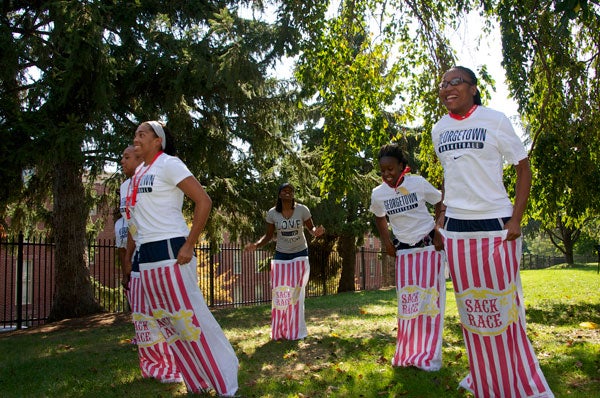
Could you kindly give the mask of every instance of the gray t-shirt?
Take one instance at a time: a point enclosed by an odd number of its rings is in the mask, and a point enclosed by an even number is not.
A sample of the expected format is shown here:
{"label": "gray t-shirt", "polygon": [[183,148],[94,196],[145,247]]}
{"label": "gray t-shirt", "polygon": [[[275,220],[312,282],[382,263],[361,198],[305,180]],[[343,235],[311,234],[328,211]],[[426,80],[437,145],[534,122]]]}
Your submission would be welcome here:
{"label": "gray t-shirt", "polygon": [[303,250],[307,248],[307,242],[304,233],[304,222],[311,218],[311,214],[308,208],[301,204],[296,203],[293,214],[290,218],[285,218],[281,213],[276,211],[275,207],[271,208],[267,213],[266,218],[267,223],[275,225],[276,237],[276,251],[283,253],[295,253]]}

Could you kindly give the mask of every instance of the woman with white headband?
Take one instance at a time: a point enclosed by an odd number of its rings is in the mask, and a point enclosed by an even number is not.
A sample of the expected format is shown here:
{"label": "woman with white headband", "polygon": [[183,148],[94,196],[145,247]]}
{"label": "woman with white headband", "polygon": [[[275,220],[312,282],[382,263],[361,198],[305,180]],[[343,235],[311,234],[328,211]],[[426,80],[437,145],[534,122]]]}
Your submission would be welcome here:
{"label": "woman with white headband", "polygon": [[[202,186],[185,165],[175,154],[172,136],[166,126],[156,121],[147,121],[138,126],[133,140],[135,151],[144,161],[132,178],[126,202],[126,211],[131,235],[136,235],[141,284],[149,310],[174,354],[176,364],[189,392],[200,393],[213,389],[221,396],[232,396],[237,390],[238,360],[229,342],[208,308],[197,283],[195,245],[207,222],[212,205],[212,201]],[[184,194],[194,202],[193,220],[190,229],[182,213]],[[131,258],[134,247],[129,245],[127,258]]]}

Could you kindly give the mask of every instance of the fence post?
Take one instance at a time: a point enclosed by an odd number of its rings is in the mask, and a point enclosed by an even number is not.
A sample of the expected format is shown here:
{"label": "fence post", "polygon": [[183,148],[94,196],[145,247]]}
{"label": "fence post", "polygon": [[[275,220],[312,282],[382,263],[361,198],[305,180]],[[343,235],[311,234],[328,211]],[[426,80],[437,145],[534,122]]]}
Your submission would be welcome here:
{"label": "fence post", "polygon": [[24,237],[21,231],[18,236],[17,259],[16,287],[16,303],[17,311],[16,326],[17,330],[22,329],[23,318],[22,314],[23,308],[22,298],[23,282],[24,254],[23,256],[24,248]]}
{"label": "fence post", "polygon": [[329,256],[325,256],[324,250],[322,246],[319,249],[319,263],[321,268],[322,282],[323,292],[323,296],[327,296],[327,283],[329,275],[328,274],[327,262],[329,261]]}
{"label": "fence post", "polygon": [[600,245],[599,243],[597,247],[598,259],[598,264],[597,273],[600,274]]}
{"label": "fence post", "polygon": [[212,250],[212,243],[209,243],[209,257],[210,261],[209,262],[210,266],[209,273],[209,298],[210,306],[214,306],[214,295],[215,297],[214,290],[215,286],[214,279],[214,258]]}
{"label": "fence post", "polygon": [[360,250],[361,254],[361,259],[362,279],[362,290],[365,291],[366,289],[366,271],[364,253],[364,246],[361,246]]}

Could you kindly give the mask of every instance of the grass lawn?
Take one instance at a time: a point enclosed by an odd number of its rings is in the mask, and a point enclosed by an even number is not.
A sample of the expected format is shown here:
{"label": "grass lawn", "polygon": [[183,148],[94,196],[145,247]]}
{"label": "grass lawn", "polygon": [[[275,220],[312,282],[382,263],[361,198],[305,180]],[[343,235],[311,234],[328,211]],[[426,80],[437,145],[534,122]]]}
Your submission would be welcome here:
{"label": "grass lawn", "polygon": [[[239,394],[244,397],[470,397],[469,393],[457,389],[458,382],[467,374],[467,363],[451,282],[448,283],[443,352],[443,368],[437,372],[426,372],[412,368],[393,368],[390,364],[395,349],[396,323],[396,297],[394,289],[350,293],[306,299],[306,314],[309,336],[301,341],[270,341],[270,305],[219,310],[214,313],[234,347],[240,361]],[[127,314],[104,314],[83,319],[67,321],[28,330],[0,334],[0,397],[188,397],[184,384],[165,384],[141,378],[138,366],[136,346],[129,344],[133,329]],[[590,328],[600,324],[600,276],[596,271],[596,263],[569,268],[558,266],[544,270],[528,270],[521,273],[527,311],[528,333],[548,382],[557,397],[600,397],[600,329]]]}

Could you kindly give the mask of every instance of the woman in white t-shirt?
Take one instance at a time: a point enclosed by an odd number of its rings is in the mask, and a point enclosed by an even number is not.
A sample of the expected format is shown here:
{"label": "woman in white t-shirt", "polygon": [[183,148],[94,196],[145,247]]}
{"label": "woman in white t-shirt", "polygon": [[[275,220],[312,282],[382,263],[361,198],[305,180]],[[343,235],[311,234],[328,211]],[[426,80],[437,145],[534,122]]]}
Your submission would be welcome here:
{"label": "woman in white t-shirt", "polygon": [[[132,178],[126,201],[126,211],[131,234],[136,236],[141,283],[142,289],[153,317],[175,356],[176,363],[189,392],[201,393],[213,388],[219,395],[232,396],[238,389],[237,379],[238,361],[232,347],[209,310],[197,283],[195,245],[208,220],[212,202],[206,191],[181,160],[173,155],[175,151],[172,136],[166,126],[156,121],[149,121],[138,125],[133,143],[136,153],[144,160]],[[184,195],[194,201],[194,210],[190,229],[182,213]],[[129,244],[127,258],[131,258],[134,248]]]}
{"label": "woman in white t-shirt", "polygon": [[[418,175],[409,174],[410,169],[401,149],[397,144],[388,144],[381,147],[378,154],[378,160],[383,182],[372,191],[370,210],[376,217],[376,225],[383,245],[388,255],[395,257],[396,285],[398,303],[396,351],[392,359],[392,365],[400,367],[415,367],[428,371],[436,371],[442,367],[442,338],[445,302],[445,287],[444,268],[441,238],[435,229],[435,221],[426,204],[434,205],[437,213],[441,199],[441,192],[430,184],[426,179]],[[388,221],[395,237],[392,243],[388,227]]]}
{"label": "woman in white t-shirt", "polygon": [[[515,132],[509,119],[500,112],[482,106],[476,78],[472,71],[463,67],[455,67],[446,72],[439,89],[439,97],[449,112],[437,122],[432,131],[432,138],[435,151],[444,169],[443,210],[447,219],[438,219],[439,225],[445,225],[446,230],[463,232],[474,231],[507,230],[507,240],[514,240],[522,234],[520,225],[528,200],[532,177],[527,154],[521,141]],[[504,161],[515,166],[517,175],[514,206],[510,201],[503,183],[503,171]]]}
{"label": "woman in white t-shirt", "polygon": [[[470,372],[459,384],[477,397],[498,396],[553,397],[538,363],[526,333],[522,289],[519,274],[521,243],[521,222],[528,200],[532,176],[526,151],[505,114],[482,106],[476,75],[468,68],[458,66],[446,71],[439,85],[439,98],[449,113],[441,118],[432,129],[433,146],[444,171],[443,204],[442,214],[437,220],[444,242],[468,355]],[[503,184],[503,170],[506,162],[516,168],[515,200],[513,205]]]}
{"label": "woman in white t-shirt", "polygon": [[[441,198],[441,193],[425,179],[419,175],[409,174],[410,169],[401,149],[397,144],[389,144],[381,147],[378,156],[378,160],[383,182],[372,190],[370,210],[376,217],[376,224],[380,237],[388,255],[395,257],[396,251],[436,244],[438,251],[442,248],[441,238],[435,233],[435,221],[427,207],[427,203],[434,205],[437,211]],[[393,243],[388,230],[388,219],[392,229],[394,239]]]}
{"label": "woman in white t-shirt", "polygon": [[275,260],[291,260],[298,257],[308,256],[308,247],[304,232],[305,226],[313,237],[320,237],[325,231],[322,226],[314,226],[310,210],[305,205],[295,202],[294,195],[294,187],[288,183],[282,183],[278,190],[278,196],[276,206],[270,209],[267,213],[266,218],[267,228],[266,232],[257,242],[246,245],[245,250],[252,251],[269,243],[276,234]]}
{"label": "woman in white t-shirt", "polygon": [[[123,152],[121,162],[122,172],[128,178],[121,185],[119,190],[120,196],[120,210],[125,230],[124,247],[119,252],[123,269],[122,284],[125,290],[131,308],[132,318],[136,335],[135,340],[137,344],[139,361],[142,378],[154,378],[164,383],[179,383],[183,380],[178,370],[173,353],[163,337],[155,321],[146,310],[148,306],[140,282],[139,262],[134,254],[130,261],[126,262],[125,257],[131,240],[135,241],[136,235],[129,233],[127,219],[128,215],[127,204],[127,199],[130,194],[130,184],[135,173],[142,160],[136,153],[133,145],[129,145]],[[131,265],[130,269],[125,267]]]}

